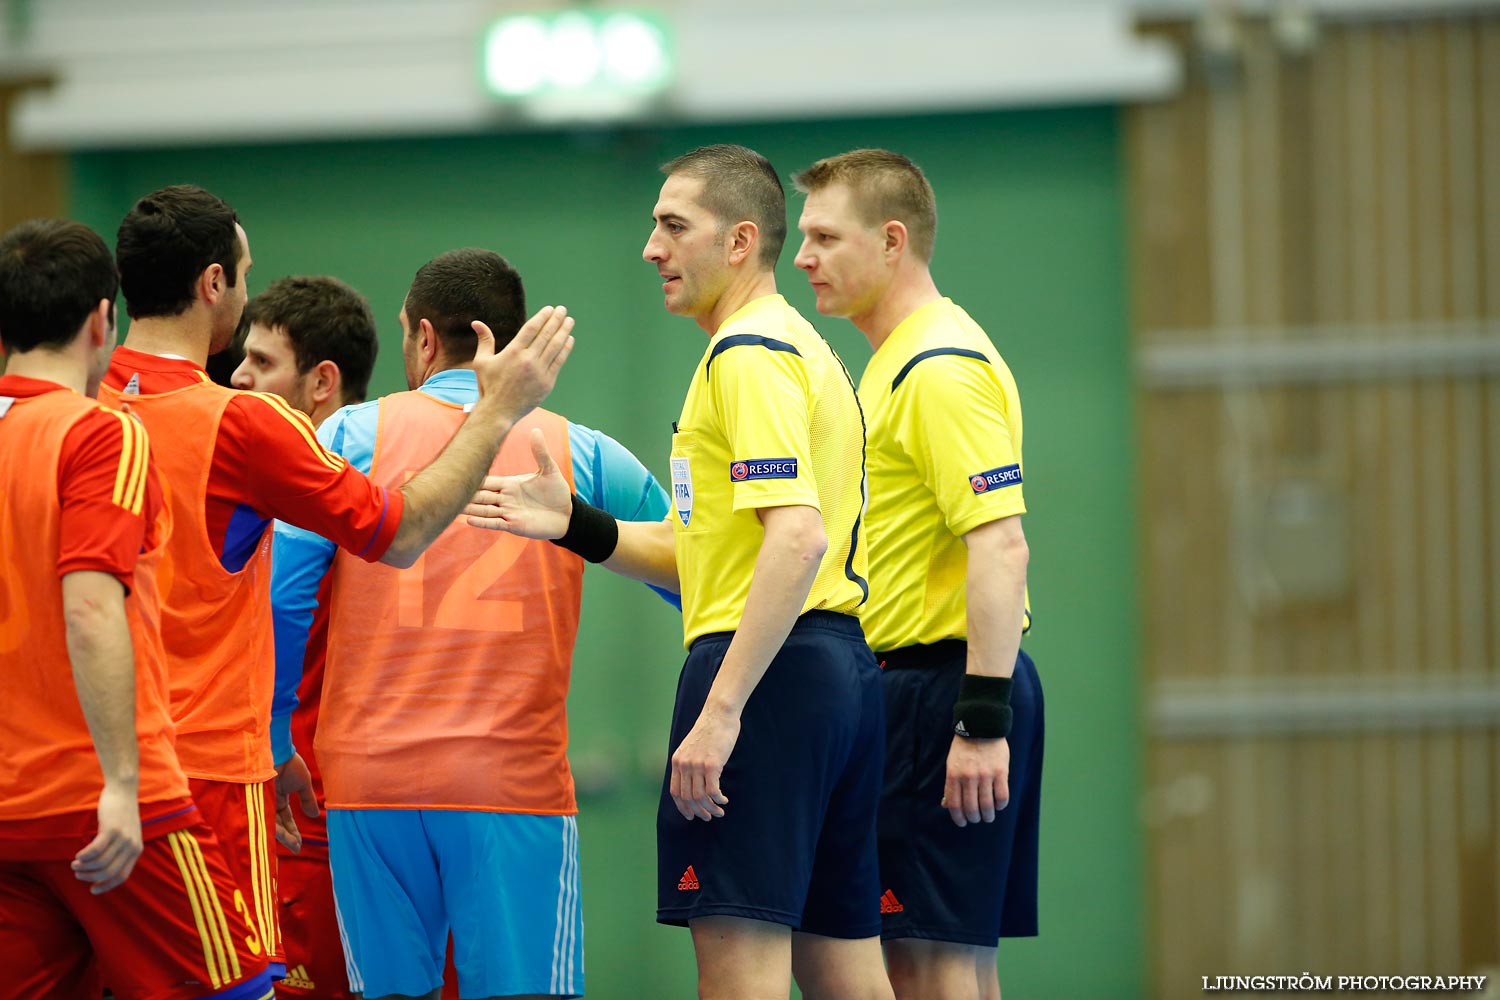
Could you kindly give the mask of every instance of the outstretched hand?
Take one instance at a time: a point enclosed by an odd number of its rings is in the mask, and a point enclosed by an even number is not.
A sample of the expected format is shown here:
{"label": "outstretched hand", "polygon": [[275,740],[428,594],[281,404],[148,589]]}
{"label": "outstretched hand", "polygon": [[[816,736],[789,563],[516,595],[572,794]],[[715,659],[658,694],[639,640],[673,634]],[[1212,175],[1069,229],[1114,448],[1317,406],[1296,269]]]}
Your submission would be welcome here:
{"label": "outstretched hand", "polygon": [[519,476],[488,476],[465,510],[468,524],[475,527],[506,531],[523,537],[537,539],[556,539],[566,533],[572,511],[572,490],[551,455],[542,428],[533,428],[530,437],[531,448],[538,467],[536,473]]}
{"label": "outstretched hand", "polygon": [[529,319],[505,348],[497,353],[493,333],[484,322],[476,320],[471,324],[478,339],[473,365],[481,392],[481,401],[494,400],[507,420],[517,421],[542,402],[555,385],[558,373],[575,343],[571,334],[574,324],[565,307],[545,306]]}

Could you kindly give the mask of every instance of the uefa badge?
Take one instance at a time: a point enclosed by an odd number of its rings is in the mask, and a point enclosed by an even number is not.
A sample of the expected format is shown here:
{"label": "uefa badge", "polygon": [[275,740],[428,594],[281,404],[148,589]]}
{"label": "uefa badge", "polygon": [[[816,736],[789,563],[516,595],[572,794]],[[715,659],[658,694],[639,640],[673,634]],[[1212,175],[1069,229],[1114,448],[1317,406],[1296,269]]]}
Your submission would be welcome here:
{"label": "uefa badge", "polygon": [[675,457],[670,460],[674,506],[684,527],[688,526],[692,514],[693,504],[693,489],[690,463],[688,459]]}
{"label": "uefa badge", "polygon": [[1020,485],[1023,481],[1019,463],[1007,465],[969,476],[969,483],[974,494],[979,495],[1000,488]]}
{"label": "uefa badge", "polygon": [[732,483],[770,479],[796,479],[798,475],[798,463],[795,457],[741,460],[732,462],[729,467],[730,479]]}

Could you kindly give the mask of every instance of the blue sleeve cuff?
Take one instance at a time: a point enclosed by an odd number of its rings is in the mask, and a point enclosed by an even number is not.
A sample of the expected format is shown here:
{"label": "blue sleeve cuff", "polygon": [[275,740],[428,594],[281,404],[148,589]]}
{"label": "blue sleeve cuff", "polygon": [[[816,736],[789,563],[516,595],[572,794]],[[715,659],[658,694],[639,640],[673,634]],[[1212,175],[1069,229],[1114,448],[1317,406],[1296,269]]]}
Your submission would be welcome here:
{"label": "blue sleeve cuff", "polygon": [[280,717],[273,715],[271,723],[271,742],[274,765],[279,768],[292,758],[296,752],[290,732],[290,715]]}

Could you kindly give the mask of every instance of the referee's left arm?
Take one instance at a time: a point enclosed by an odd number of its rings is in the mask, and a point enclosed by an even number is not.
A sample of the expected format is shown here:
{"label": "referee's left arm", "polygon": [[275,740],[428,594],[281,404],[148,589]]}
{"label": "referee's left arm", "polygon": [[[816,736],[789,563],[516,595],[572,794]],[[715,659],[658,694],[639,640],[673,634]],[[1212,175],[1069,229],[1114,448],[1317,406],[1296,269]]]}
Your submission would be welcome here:
{"label": "referee's left arm", "polygon": [[1011,678],[1019,650],[1025,615],[1026,581],[1029,551],[1018,514],[981,524],[961,537],[967,547],[966,608],[968,647],[966,674]]}
{"label": "referee's left arm", "polygon": [[[1026,611],[1026,572],[1029,554],[1018,513],[981,524],[961,536],[967,548],[966,593],[967,663],[961,703],[972,678],[1004,678],[1007,688],[1017,659]],[[956,826],[992,821],[1008,805],[1010,749],[1007,738],[972,738],[957,730],[952,737],[947,763],[943,803]],[[955,715],[968,714],[956,708]]]}

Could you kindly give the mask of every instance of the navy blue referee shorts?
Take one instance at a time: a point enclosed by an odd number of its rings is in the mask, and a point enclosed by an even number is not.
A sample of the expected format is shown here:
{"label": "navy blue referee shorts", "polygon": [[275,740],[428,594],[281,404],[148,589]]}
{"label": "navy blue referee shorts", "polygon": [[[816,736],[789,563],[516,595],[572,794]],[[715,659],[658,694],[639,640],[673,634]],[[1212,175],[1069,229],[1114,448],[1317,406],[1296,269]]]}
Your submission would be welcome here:
{"label": "navy blue referee shorts", "polygon": [[[721,778],[726,816],[708,821],[683,819],[669,795],[670,763],[663,783],[658,814],[658,922],[679,925],[706,916],[735,916],[785,925],[804,932],[845,939],[875,938],[881,931],[876,823],[881,791],[885,726],[881,674],[855,617],[815,610],[802,615],[745,706],[739,739]],[[669,748],[673,753],[697,720],[734,633],[714,633],[693,642],[679,680]]]}
{"label": "navy blue referee shorts", "polygon": [[942,805],[953,723],[952,713],[966,665],[966,643],[957,639],[876,654],[882,663],[887,721],[885,783],[879,815],[879,850],[882,881],[882,939],[915,938],[994,948],[999,938],[1037,935],[1038,840],[1044,736],[1044,703],[1039,677],[1027,653],[1018,653],[1011,698],[1014,717],[1010,737],[1009,805],[990,823],[972,823],[960,829]]}

